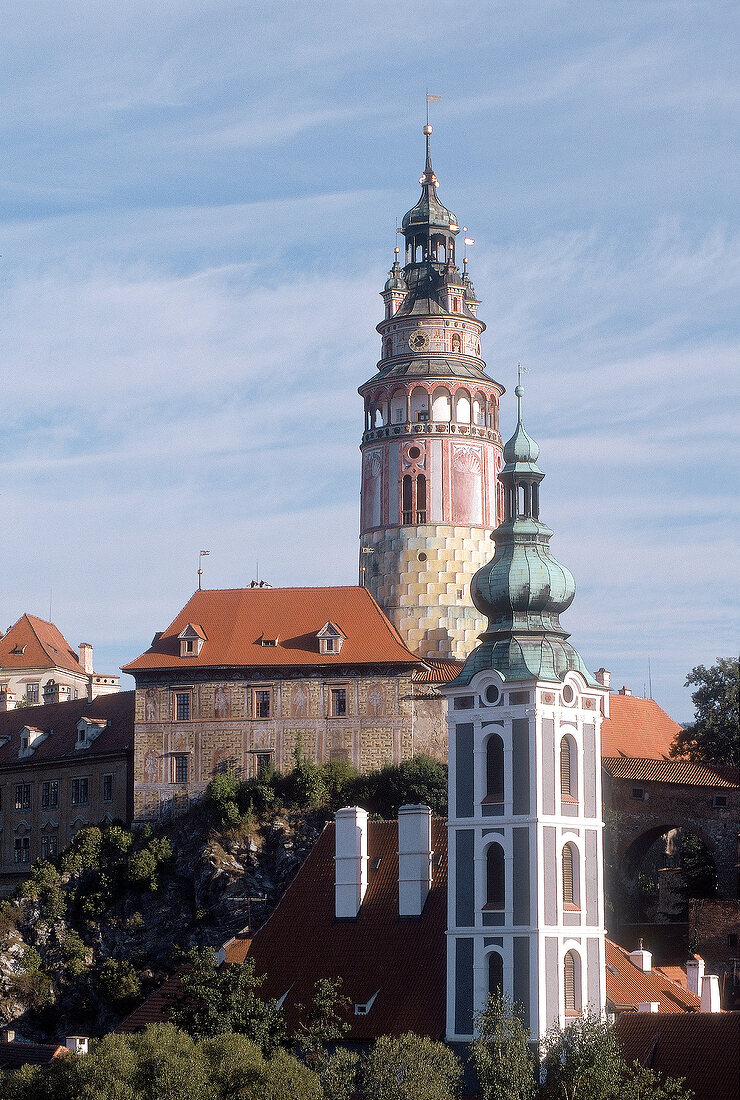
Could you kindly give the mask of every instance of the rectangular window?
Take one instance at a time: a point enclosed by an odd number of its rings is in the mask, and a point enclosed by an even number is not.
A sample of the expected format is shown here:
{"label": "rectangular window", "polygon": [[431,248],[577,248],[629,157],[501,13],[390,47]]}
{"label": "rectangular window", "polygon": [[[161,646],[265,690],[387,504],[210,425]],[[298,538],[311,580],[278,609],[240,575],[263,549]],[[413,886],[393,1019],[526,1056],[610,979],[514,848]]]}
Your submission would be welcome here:
{"label": "rectangular window", "polygon": [[22,783],[24,784],[17,784],[15,790],[15,806],[16,810],[25,810],[30,809],[31,803],[31,789],[30,784]]}
{"label": "rectangular window", "polygon": [[105,774],[103,777],[103,791],[102,798],[104,802],[111,802],[113,795],[113,774]]}
{"label": "rectangular window", "polygon": [[641,801],[645,799],[645,793],[644,788],[638,787],[632,787],[630,793],[630,797],[635,800],[639,800]]}
{"label": "rectangular window", "polygon": [[39,700],[39,683],[28,683],[26,686],[26,699],[29,704],[38,704]]}
{"label": "rectangular window", "polygon": [[184,649],[185,653],[190,654],[194,653],[194,639],[186,639],[184,643]]}
{"label": "rectangular window", "polygon": [[58,838],[55,835],[41,836],[41,855],[42,859],[51,859],[56,857],[58,853]]}
{"label": "rectangular window", "polygon": [[186,784],[188,781],[188,756],[184,754],[179,754],[174,757],[174,782],[180,784]]}
{"label": "rectangular window", "polygon": [[57,808],[59,803],[59,781],[46,781],[42,783],[41,800],[41,805],[43,809]]}
{"label": "rectangular window", "polygon": [[713,806],[716,808],[727,808],[729,801],[727,795],[715,794],[713,800]]}
{"label": "rectangular window", "polygon": [[266,719],[271,717],[271,696],[272,694],[270,689],[253,689],[253,717],[261,719]]}
{"label": "rectangular window", "polygon": [[88,778],[76,778],[72,780],[71,791],[71,804],[74,806],[88,804]]}
{"label": "rectangular window", "polygon": [[272,753],[256,753],[256,760],[255,765],[256,775],[258,778],[262,778],[270,772],[272,768]]}
{"label": "rectangular window", "polygon": [[14,860],[15,864],[28,864],[30,860],[30,837],[15,838],[14,845]]}
{"label": "rectangular window", "polygon": [[189,691],[175,692],[175,717],[177,721],[185,721],[190,720],[191,712],[191,696]]}
{"label": "rectangular window", "polygon": [[474,696],[463,696],[453,698],[453,710],[463,710],[472,709],[474,705]]}
{"label": "rectangular window", "polygon": [[330,689],[330,716],[335,717],[345,717],[347,714],[347,692],[346,688],[340,687]]}

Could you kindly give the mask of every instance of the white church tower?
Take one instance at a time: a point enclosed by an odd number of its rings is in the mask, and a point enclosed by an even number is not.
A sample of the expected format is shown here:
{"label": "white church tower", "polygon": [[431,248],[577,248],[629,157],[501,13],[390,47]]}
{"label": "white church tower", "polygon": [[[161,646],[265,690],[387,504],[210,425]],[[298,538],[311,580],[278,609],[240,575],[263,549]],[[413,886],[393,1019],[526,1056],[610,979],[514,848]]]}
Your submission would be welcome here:
{"label": "white church tower", "polygon": [[576,592],[572,575],[549,554],[550,529],[539,521],[539,486],[544,476],[537,466],[539,448],[521,426],[522,387],[517,386],[518,424],[503,453],[504,520],[492,534],[496,555],[474,575],[471,588],[473,603],[489,622],[478,647],[468,656],[461,674],[444,690],[449,698],[449,862],[447,998],[447,1040],[468,1042],[474,1031],[474,1013],[484,1007],[489,993],[500,988],[520,1005],[523,1019],[538,1040],[554,1022],[562,1025],[588,1008],[601,1013],[605,1004],[605,969],[600,750],[600,725],[608,707],[608,695],[587,670],[559,622],[559,615],[569,607]]}

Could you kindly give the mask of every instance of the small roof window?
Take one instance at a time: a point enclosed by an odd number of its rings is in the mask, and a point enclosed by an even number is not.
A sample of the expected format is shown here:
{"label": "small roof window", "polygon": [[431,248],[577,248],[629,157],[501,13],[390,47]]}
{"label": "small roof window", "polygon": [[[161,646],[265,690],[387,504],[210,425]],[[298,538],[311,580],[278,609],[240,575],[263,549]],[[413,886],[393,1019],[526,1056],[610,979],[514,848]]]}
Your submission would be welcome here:
{"label": "small roof window", "polygon": [[331,622],[327,622],[321,630],[317,632],[317,636],[319,647],[319,653],[327,655],[334,655],[339,654],[346,636],[341,629]]}
{"label": "small roof window", "polygon": [[206,639],[204,631],[196,624],[188,623],[177,637],[180,644],[180,657],[194,657],[199,655]]}

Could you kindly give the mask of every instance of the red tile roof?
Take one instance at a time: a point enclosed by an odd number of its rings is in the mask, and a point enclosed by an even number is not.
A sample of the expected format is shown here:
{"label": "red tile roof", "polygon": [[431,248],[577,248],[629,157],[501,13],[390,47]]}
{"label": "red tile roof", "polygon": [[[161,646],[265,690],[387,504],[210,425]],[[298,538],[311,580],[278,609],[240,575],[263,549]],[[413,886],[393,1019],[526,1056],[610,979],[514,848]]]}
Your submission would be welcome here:
{"label": "red tile roof", "polygon": [[616,694],[610,694],[609,699],[610,717],[602,722],[602,757],[615,757],[626,756],[632,758],[663,759],[669,757],[671,747],[681,727],[662,710],[654,700]]}
{"label": "red tile roof", "polygon": [[[85,675],[76,653],[55,625],[31,615],[25,614],[0,639],[0,669],[51,668],[56,667]],[[21,653],[14,650],[24,650]]]}
{"label": "red tile roof", "polygon": [[0,1068],[11,1070],[17,1069],[27,1064],[34,1065],[49,1065],[53,1059],[66,1052],[67,1048],[63,1045],[32,1043],[14,1040],[9,1042],[0,1042]]}
{"label": "red tile roof", "polygon": [[465,662],[459,661],[446,660],[423,657],[425,666],[415,671],[413,676],[414,682],[419,683],[433,684],[450,682],[457,677]]}
{"label": "red tile roof", "polygon": [[646,1002],[656,1002],[660,1005],[659,1011],[665,1013],[680,1013],[699,1009],[700,999],[685,988],[685,973],[683,985],[670,979],[661,968],[653,968],[651,972],[645,973],[630,960],[628,951],[608,939],[606,945],[606,966],[607,996],[616,1012]]}
{"label": "red tile roof", "polygon": [[[129,672],[157,669],[185,669],[189,667],[240,666],[277,668],[284,666],[328,666],[389,663],[420,667],[421,659],[410,651],[367,590],[360,587],[347,587],[210,590],[197,591],[167,629],[155,639],[148,651],[123,668]],[[316,635],[330,620],[347,636],[339,654],[319,654]],[[206,639],[198,655],[181,658],[177,636],[190,622],[203,630]],[[279,640],[275,646],[262,646],[259,640],[263,638]]]}
{"label": "red tile roof", "polygon": [[[0,766],[20,766],[70,757],[79,759],[110,753],[132,751],[134,720],[134,691],[130,691],[96,697],[90,702],[82,699],[18,709],[0,714],[0,741],[8,738],[0,747]],[[77,723],[83,717],[108,723],[86,749],[77,751]],[[36,747],[30,756],[19,759],[20,730],[30,726],[49,734]]]}
{"label": "red tile roof", "polygon": [[603,759],[603,765],[613,778],[702,786],[709,786],[715,788],[737,788],[740,784],[740,773],[738,769],[710,766],[681,759],[671,760],[655,760],[640,758],[618,757]]}
{"label": "red tile roof", "polygon": [[630,1013],[621,1015],[616,1021],[616,1035],[628,1063],[636,1061],[671,1077],[685,1077],[687,1087],[693,1091],[695,1100],[737,1100],[739,1094],[740,1070],[740,1012],[677,1014]]}

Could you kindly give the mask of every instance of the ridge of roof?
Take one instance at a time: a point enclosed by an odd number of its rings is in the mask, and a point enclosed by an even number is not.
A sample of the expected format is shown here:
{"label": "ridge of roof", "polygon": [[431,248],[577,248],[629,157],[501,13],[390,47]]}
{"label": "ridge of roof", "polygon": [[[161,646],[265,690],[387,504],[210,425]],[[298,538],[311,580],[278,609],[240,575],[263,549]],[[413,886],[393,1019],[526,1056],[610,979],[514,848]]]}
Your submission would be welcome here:
{"label": "ridge of roof", "polygon": [[[12,627],[0,639],[0,667],[5,668],[45,667],[50,668],[57,667],[83,675],[84,671],[73,648],[55,624],[24,612]],[[12,648],[23,641],[23,634],[31,634],[30,642],[35,642],[36,654],[23,655],[23,660],[13,660],[14,655]],[[26,647],[30,641],[25,641]]]}
{"label": "ridge of roof", "polygon": [[654,700],[612,693],[609,697],[609,718],[605,718],[602,724],[602,757],[616,758],[621,755],[634,759],[667,759],[670,755],[670,750],[681,727]]}

